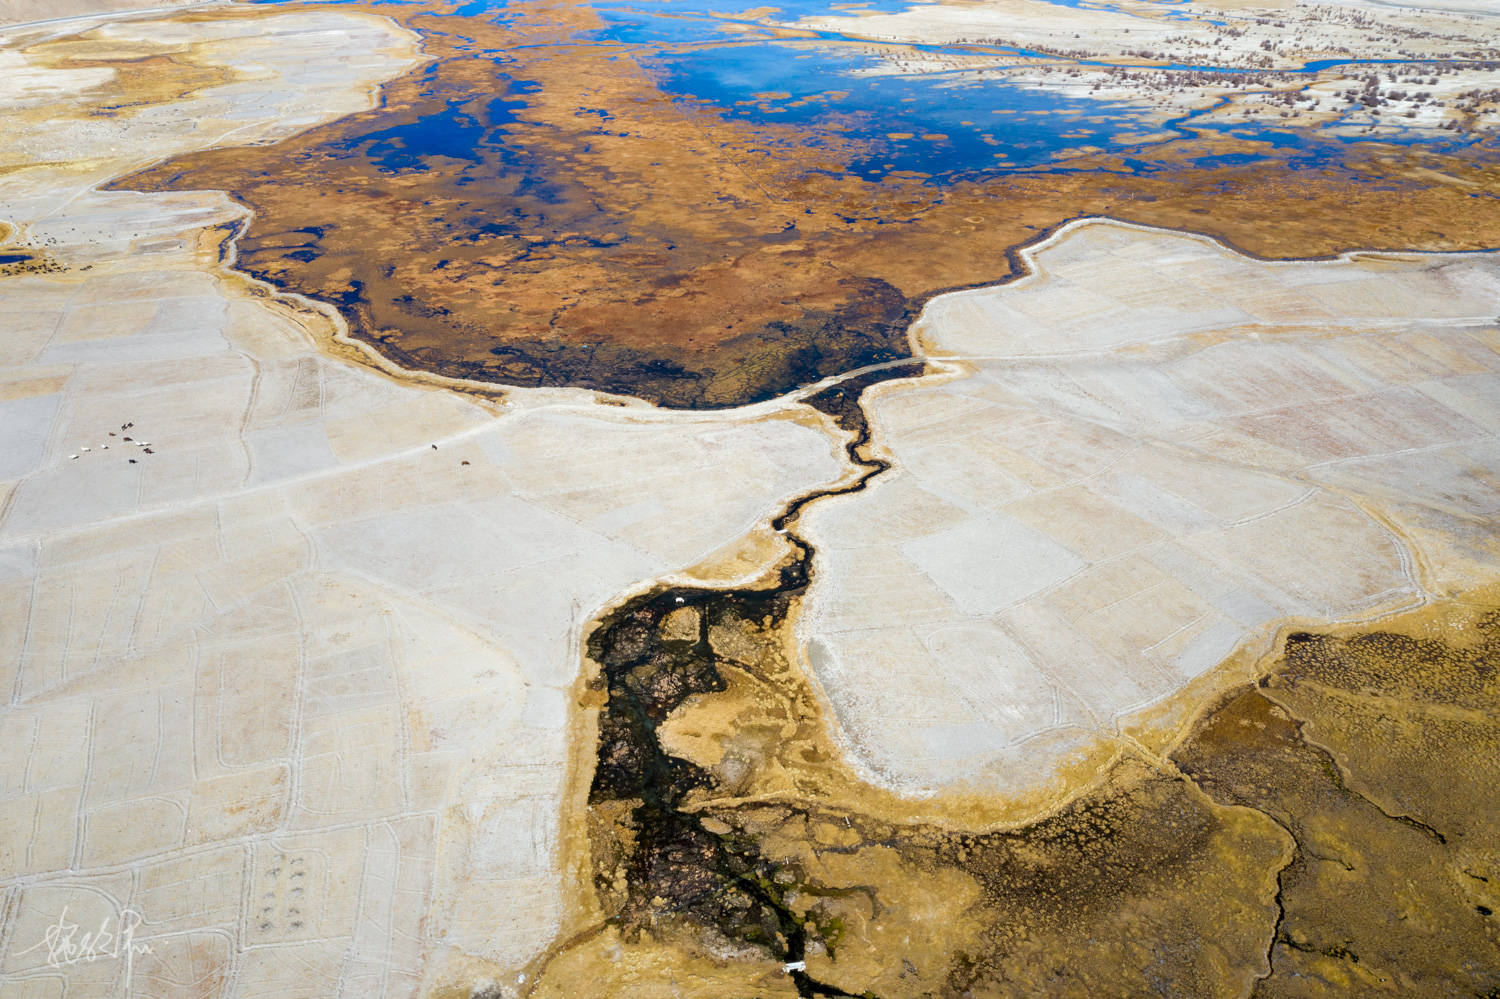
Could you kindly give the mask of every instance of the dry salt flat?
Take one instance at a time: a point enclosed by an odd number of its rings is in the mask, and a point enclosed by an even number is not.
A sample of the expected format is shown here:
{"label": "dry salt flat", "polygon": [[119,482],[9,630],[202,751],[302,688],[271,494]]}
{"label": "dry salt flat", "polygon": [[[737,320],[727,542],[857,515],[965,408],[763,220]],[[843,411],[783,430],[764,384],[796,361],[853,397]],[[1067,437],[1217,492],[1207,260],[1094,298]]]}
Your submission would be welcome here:
{"label": "dry salt flat", "polygon": [[1241,646],[1264,649],[1275,630],[1296,623],[1371,618],[1491,579],[1500,563],[1496,518],[1500,498],[1500,256],[1353,254],[1332,262],[1261,263],[1201,238],[1090,219],[1025,252],[1033,273],[1008,285],[941,296],[930,302],[913,330],[914,342],[946,375],[882,385],[865,397],[877,449],[894,464],[862,493],[825,499],[807,509],[801,528],[818,549],[817,578],[799,627],[811,668],[833,708],[851,756],[869,779],[918,795],[962,784],[1011,794],[1031,789],[1090,747],[1139,734],[1164,700],[1215,669]]}
{"label": "dry salt flat", "polygon": [[0,27],[74,18],[86,18],[99,14],[104,8],[116,12],[136,12],[199,5],[203,0],[111,0],[105,5],[96,0],[7,0],[0,8]]}
{"label": "dry salt flat", "polygon": [[[941,74],[952,87],[982,82],[1006,83],[1084,99],[1132,106],[1135,126],[1157,126],[1194,111],[1193,123],[1323,128],[1345,136],[1394,135],[1409,138],[1422,131],[1430,141],[1451,138],[1453,129],[1488,133],[1500,123],[1500,102],[1492,98],[1500,77],[1495,67],[1498,7],[1463,0],[1343,0],[1319,3],[1282,0],[1198,0],[1186,5],[1134,0],[1067,6],[1048,0],[976,0],[962,3],[914,3],[899,11],[866,12],[852,9],[802,18],[795,25],[878,42],[878,62],[858,72],[875,75]],[[1332,63],[1316,73],[1230,75],[1148,69],[1176,64],[1255,71],[1294,70],[1325,59]],[[976,51],[964,45],[937,51],[912,47],[977,42],[1055,53],[1055,58]],[[1373,75],[1380,100],[1354,100]]]}
{"label": "dry salt flat", "polygon": [[[275,300],[219,265],[218,245],[245,213],[218,192],[153,195],[95,191],[96,184],[168,153],[223,142],[265,141],[370,104],[374,85],[414,64],[413,40],[386,20],[327,9],[229,20],[103,23],[88,36],[101,44],[160,49],[233,74],[229,81],[113,116],[87,113],[105,71],[46,67],[17,45],[0,51],[17,71],[0,78],[0,127],[10,137],[0,195],[11,251],[44,252],[64,270],[0,277],[0,787],[0,997],[415,995],[447,982],[510,981],[555,935],[568,903],[557,850],[568,778],[582,628],[602,605],[659,576],[727,584],[758,573],[782,548],[765,521],[786,499],[849,473],[827,424],[793,404],[731,415],[668,414],[595,402],[590,393],[515,393],[493,404],[334,359],[313,334],[329,317]],[[132,929],[138,950],[89,955],[44,945],[58,924]]]}
{"label": "dry salt flat", "polygon": [[[0,276],[0,706],[0,997],[406,995],[495,982],[510,987],[567,919],[569,880],[558,865],[578,744],[572,721],[582,633],[599,610],[656,579],[731,585],[753,578],[783,550],[766,521],[789,498],[851,477],[830,424],[789,400],[713,415],[599,404],[588,392],[514,392],[491,402],[349,362],[329,312],[271,297],[221,265],[218,248],[244,212],[221,193],[99,193],[98,184],[168,154],[219,143],[265,141],[369,105],[376,86],[419,60],[412,38],[384,19],[331,9],[221,19],[68,25],[103,48],[172,52],[231,78],[108,114],[110,69],[53,65],[25,48],[37,31],[0,43],[0,208],[5,252],[45,253],[61,270]],[[854,761],[870,779],[919,795],[964,783],[1020,795],[1093,746],[1137,736],[1176,695],[1294,623],[1379,616],[1493,576],[1500,491],[1500,262],[1490,255],[1353,255],[1334,262],[1263,264],[1200,238],[1090,220],[1027,252],[1034,274],[1005,286],[935,298],[912,333],[938,374],[877,387],[867,398],[875,445],[893,464],[863,492],[814,502],[798,522],[818,551],[798,637]],[[53,962],[42,942],[63,915],[82,928],[138,920],[132,956]]]}

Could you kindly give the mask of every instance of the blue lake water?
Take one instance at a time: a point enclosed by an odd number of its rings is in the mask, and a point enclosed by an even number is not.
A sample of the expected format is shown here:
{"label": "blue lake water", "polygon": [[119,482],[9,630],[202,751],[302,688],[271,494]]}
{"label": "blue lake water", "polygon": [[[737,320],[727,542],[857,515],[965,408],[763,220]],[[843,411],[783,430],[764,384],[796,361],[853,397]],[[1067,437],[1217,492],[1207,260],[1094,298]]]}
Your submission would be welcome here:
{"label": "blue lake water", "polygon": [[[1164,131],[1140,106],[1057,93],[958,73],[901,76],[881,73],[882,60],[868,47],[831,32],[803,32],[788,38],[738,16],[753,0],[730,6],[710,0],[597,0],[592,4],[605,26],[578,36],[574,44],[617,46],[633,55],[666,93],[713,107],[728,117],[800,127],[811,147],[834,138],[852,140],[861,151],[846,169],[872,182],[895,172],[923,174],[937,184],[1013,170],[1058,168],[1060,155],[1084,147],[1131,154],[1126,169],[1155,170],[1150,151],[1137,136]],[[476,142],[494,142],[493,127],[512,119],[532,84],[515,79],[480,123],[470,103],[456,100],[420,122],[368,135],[367,152],[393,171],[415,167],[425,155],[463,158]],[[1267,122],[1208,126],[1241,138],[1262,140],[1297,166],[1325,165],[1344,157],[1357,137],[1288,130],[1267,115]],[[783,0],[774,18],[785,23],[813,15],[903,10],[913,5],[903,0],[833,3],[828,0]],[[519,17],[519,8],[499,0],[471,0],[459,9],[464,15],[505,21]],[[1474,141],[1460,136],[1437,140],[1427,131],[1407,137],[1382,135],[1378,141],[1452,147]],[[979,45],[914,46],[915,51],[1044,55]],[[1169,123],[1168,130],[1184,137],[1201,126],[1188,114]],[[1106,8],[1110,0],[1048,0],[1073,8]],[[1202,160],[1203,167],[1254,161],[1251,154]],[[1340,64],[1322,60],[1299,71],[1310,75]],[[1215,70],[1219,67],[1183,65],[1171,70]],[[384,0],[392,4],[413,4],[422,0]],[[1180,0],[1158,0],[1168,10]],[[1386,66],[1404,60],[1368,60]],[[503,64],[505,52],[489,53]],[[595,109],[605,121],[609,110]]]}

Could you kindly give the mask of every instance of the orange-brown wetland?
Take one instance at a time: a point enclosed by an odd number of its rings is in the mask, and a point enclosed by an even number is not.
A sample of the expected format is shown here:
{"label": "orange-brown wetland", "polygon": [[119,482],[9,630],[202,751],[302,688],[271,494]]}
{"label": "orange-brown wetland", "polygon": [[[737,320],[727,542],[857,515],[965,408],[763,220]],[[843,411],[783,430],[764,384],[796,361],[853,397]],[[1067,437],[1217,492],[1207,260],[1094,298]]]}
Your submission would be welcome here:
{"label": "orange-brown wetland", "polygon": [[[863,132],[824,123],[814,143],[800,126],[748,119],[665,92],[629,46],[590,39],[604,24],[589,3],[540,0],[463,18],[432,5],[375,7],[421,33],[431,63],[384,87],[383,107],[323,126],[275,146],[217,150],[181,157],[120,182],[128,188],[221,188],[255,208],[255,219],[239,245],[239,266],[284,287],[339,304],[356,334],[405,366],[505,384],[583,386],[631,394],[673,407],[718,407],[764,398],[810,380],[906,354],[905,328],[921,302],[936,290],[999,281],[1011,271],[1006,252],[1071,218],[1093,214],[1209,233],[1266,258],[1318,256],[1353,247],[1457,249],[1500,245],[1499,166],[1479,152],[1435,154],[1409,145],[1356,142],[1293,171],[1292,150],[1211,131],[1142,150],[1074,153],[1054,166],[941,180],[897,169],[872,180],[848,166],[878,153]],[[445,136],[415,134],[436,116],[444,119]]]}
{"label": "orange-brown wetland", "polygon": [[[1165,749],[1143,746],[1080,767],[1072,794],[1023,819],[1009,803],[976,796],[916,802],[864,785],[848,768],[794,653],[790,626],[816,557],[805,549],[761,589],[661,589],[616,608],[589,635],[576,797],[582,817],[567,847],[579,894],[568,934],[535,963],[534,996],[709,996],[1500,995],[1500,594],[1486,589],[1378,623],[1288,634],[1254,683],[1223,695]],[[1208,131],[1153,148],[1149,171],[1126,151],[1080,151],[1053,166],[942,180],[897,171],[872,179],[847,168],[872,152],[864,139],[834,135],[810,146],[798,126],[747,120],[667,93],[627,46],[579,43],[602,22],[585,2],[516,3],[502,19],[463,17],[435,7],[377,7],[420,33],[430,62],[384,88],[382,105],[272,145],[184,155],[120,182],[129,189],[227,189],[256,213],[237,245],[239,266],[282,287],[337,304],[357,335],[406,367],[506,385],[571,385],[625,393],[677,408],[731,406],[908,352],[906,329],[922,301],[939,290],[1009,277],[1013,250],[1069,219],[1092,214],[1207,233],[1264,258],[1312,257],[1357,247],[1439,250],[1500,246],[1500,167],[1487,156],[1368,141],[1312,169],[1288,170],[1291,151]],[[414,155],[402,136],[442,111],[473,139]],[[847,430],[860,428],[857,406],[834,410]]]}

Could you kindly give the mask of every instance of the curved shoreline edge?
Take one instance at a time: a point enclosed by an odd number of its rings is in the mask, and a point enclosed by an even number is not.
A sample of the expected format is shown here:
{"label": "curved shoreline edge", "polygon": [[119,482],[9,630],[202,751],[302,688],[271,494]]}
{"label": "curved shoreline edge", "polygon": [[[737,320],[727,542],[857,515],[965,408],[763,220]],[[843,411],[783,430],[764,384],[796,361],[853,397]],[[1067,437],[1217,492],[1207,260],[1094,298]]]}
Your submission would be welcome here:
{"label": "curved shoreline edge", "polygon": [[[838,375],[767,402],[737,409],[709,411],[705,413],[690,411],[686,412],[671,410],[653,412],[649,418],[668,422],[680,420],[689,421],[704,419],[747,419],[795,408],[794,404],[836,388],[863,375],[876,372],[865,370]],[[267,284],[268,294],[292,304],[287,307],[297,312],[309,310],[318,314],[334,328],[333,340],[350,349],[360,348],[369,349],[368,345],[347,336],[347,327],[340,327],[343,318],[331,306],[285,293]],[[518,395],[541,401],[541,406],[551,406],[554,402],[570,408],[574,405],[583,408],[598,405],[600,393],[580,389],[546,390],[547,396],[534,394],[539,390],[520,389],[511,391]],[[1035,268],[1035,254],[1054,240],[1062,240],[1077,227],[1102,223],[1096,218],[1085,218],[1062,223],[1057,229],[1034,242],[1015,248],[1017,260],[1026,260],[1028,267]],[[377,364],[386,374],[397,378],[470,392],[463,384],[447,384],[438,376],[431,376],[440,380],[429,382],[419,373],[413,373],[396,366],[393,371]],[[604,618],[631,601],[633,596],[612,598],[609,604],[584,623],[585,632],[596,630]],[[1333,260],[1345,260],[1368,254],[1397,257],[1430,256],[1430,252],[1417,252],[1381,250],[1376,251],[1352,250],[1337,255]],[[804,509],[807,505],[833,494],[825,489],[809,494],[789,504],[782,514],[772,518],[785,524],[787,512]],[[229,234],[221,248],[223,266],[233,271],[234,242],[250,220],[244,218],[239,233]],[[1256,669],[1260,669],[1277,648],[1283,647],[1286,633],[1295,627],[1290,625],[1282,627],[1275,644],[1264,654],[1256,658]],[[927,362],[926,358],[916,357],[910,360],[896,361],[879,367],[892,370],[902,365]],[[645,584],[647,594],[657,593],[657,588],[671,584],[664,579],[659,579],[653,583]],[[1031,270],[996,283],[1002,285],[1027,277]],[[1496,252],[1495,251],[1456,251],[1458,255],[1483,254]],[[855,434],[853,443],[845,442],[845,447],[857,449],[861,446]],[[237,277],[253,284],[251,279],[234,270]],[[879,391],[900,391],[895,384]],[[1210,237],[1198,236],[1212,243],[1225,244]],[[635,411],[645,404],[636,404],[629,407]],[[1150,231],[1154,227],[1136,226],[1141,230]],[[343,328],[344,340],[338,339]],[[1199,714],[1208,712],[1206,705]],[[1185,728],[1179,735],[1185,739]],[[1390,615],[1385,613],[1378,620]],[[363,364],[369,366],[367,359]],[[1005,828],[997,825],[995,829]]]}

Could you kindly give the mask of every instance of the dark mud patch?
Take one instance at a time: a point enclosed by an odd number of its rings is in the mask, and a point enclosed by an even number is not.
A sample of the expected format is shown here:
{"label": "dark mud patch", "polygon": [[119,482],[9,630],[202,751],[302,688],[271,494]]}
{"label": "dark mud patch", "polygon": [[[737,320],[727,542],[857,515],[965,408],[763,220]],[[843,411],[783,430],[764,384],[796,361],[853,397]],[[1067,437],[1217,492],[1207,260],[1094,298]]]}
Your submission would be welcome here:
{"label": "dark mud patch", "polygon": [[887,368],[842,380],[837,384],[805,398],[803,403],[832,417],[838,427],[853,436],[847,447],[848,455],[857,463],[870,461],[863,456],[863,450],[870,440],[870,429],[861,400],[864,391],[874,385],[891,380],[921,377],[926,371],[925,362],[915,361],[907,364],[893,365]]}
{"label": "dark mud patch", "polygon": [[[712,636],[716,629],[739,629],[747,621],[769,624],[782,621],[805,583],[799,564],[784,571],[781,587],[757,591],[672,591],[630,606],[591,636],[588,651],[602,666],[608,701],[599,718],[598,762],[589,795],[594,847],[594,888],[629,943],[639,943],[644,933],[681,932],[704,939],[712,950],[729,953],[749,948],[782,963],[805,961],[809,940],[822,940],[821,931],[793,909],[783,868],[762,851],[755,839],[689,807],[690,795],[717,787],[711,772],[663,751],[656,729],[688,698],[727,690],[726,668],[744,668],[716,649]],[[850,994],[795,968],[789,975],[798,996],[841,996]]]}
{"label": "dark mud patch", "polygon": [[[1498,818],[1500,614],[1467,621],[1457,642],[1380,631],[1312,636],[1290,644],[1261,685],[1232,692],[1166,760],[1127,756],[1107,773],[1099,787],[1042,821],[999,832],[885,819],[875,791],[868,810],[831,805],[824,787],[841,764],[827,749],[816,704],[797,684],[779,639],[807,578],[795,564],[771,588],[739,591],[671,590],[632,601],[601,624],[588,643],[608,699],[599,717],[598,762],[589,796],[594,888],[626,948],[649,952],[667,946],[715,962],[746,990],[765,980],[765,963],[807,962],[785,978],[797,995],[992,996],[1485,995],[1500,987],[1500,828]],[[609,986],[573,994],[609,995],[642,983],[576,959]],[[624,962],[634,976],[667,973],[661,965]]]}
{"label": "dark mud patch", "polygon": [[[1177,994],[1213,994],[1198,984],[1249,985],[1275,919],[1272,897],[1287,838],[1272,820],[1207,800],[1191,783],[1132,759],[1112,772],[1105,790],[1032,827],[1008,832],[969,831],[884,818],[873,793],[871,811],[839,807],[820,791],[842,766],[826,738],[818,708],[782,652],[786,621],[807,584],[804,558],[783,568],[777,585],[753,591],[671,590],[630,602],[602,624],[588,642],[608,698],[599,716],[598,760],[588,799],[594,891],[624,946],[649,952],[665,943],[718,963],[751,995],[770,965],[800,962],[784,979],[797,996],[989,995],[1006,980],[1056,994],[1107,994],[1119,982],[1171,981]],[[623,995],[669,968],[624,962],[630,973],[575,960],[555,962],[557,968],[587,967],[594,982],[543,980],[541,994]]]}
{"label": "dark mud patch", "polygon": [[[557,334],[542,340],[507,339],[489,349],[486,359],[450,358],[437,348],[405,349],[406,338],[394,332],[373,338],[380,351],[403,366],[449,377],[525,387],[577,387],[642,398],[665,407],[691,409],[723,408],[767,400],[849,370],[897,360],[910,355],[906,330],[916,315],[907,300],[883,281],[843,279],[848,300],[820,314],[806,313],[798,322],[776,321],[731,339],[707,354],[691,355],[666,347],[641,347],[604,340],[582,346]],[[345,314],[363,318],[373,315],[361,289],[352,289],[338,301]],[[404,305],[415,312],[422,309],[414,299]]]}
{"label": "dark mud patch", "polygon": [[[1128,750],[1055,813],[1010,829],[963,822],[965,801],[945,802],[938,821],[850,774],[795,653],[791,627],[817,554],[793,535],[795,552],[764,585],[736,589],[668,588],[630,600],[601,621],[587,640],[598,709],[596,759],[588,790],[588,866],[602,924],[549,957],[532,995],[646,995],[669,981],[697,996],[1133,996],[1492,995],[1500,983],[1500,676],[1500,593],[1430,607],[1377,625],[1293,634],[1260,681],[1225,693],[1165,756]],[[868,429],[857,415],[859,386],[845,384],[808,400],[856,435],[854,451],[873,477],[882,466],[863,452]]]}

